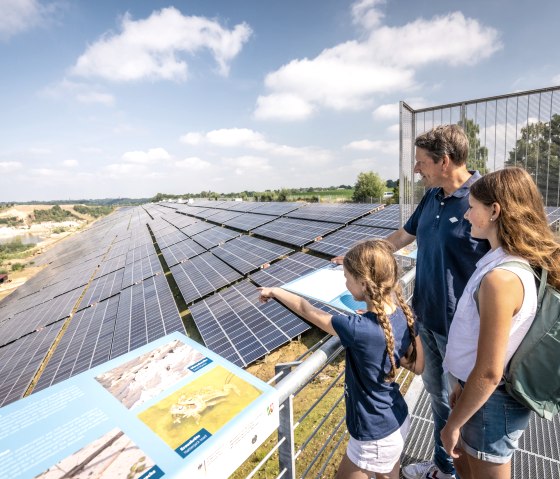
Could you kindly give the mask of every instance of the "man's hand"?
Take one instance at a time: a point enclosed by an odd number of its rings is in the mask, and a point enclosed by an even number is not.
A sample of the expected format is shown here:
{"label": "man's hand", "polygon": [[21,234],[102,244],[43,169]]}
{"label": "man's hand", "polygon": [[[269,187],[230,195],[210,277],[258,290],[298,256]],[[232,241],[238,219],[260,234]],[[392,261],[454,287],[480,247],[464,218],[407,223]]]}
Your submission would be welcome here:
{"label": "man's hand", "polygon": [[337,256],[333,258],[332,257],[331,262],[336,264],[341,265],[343,264],[344,256]]}

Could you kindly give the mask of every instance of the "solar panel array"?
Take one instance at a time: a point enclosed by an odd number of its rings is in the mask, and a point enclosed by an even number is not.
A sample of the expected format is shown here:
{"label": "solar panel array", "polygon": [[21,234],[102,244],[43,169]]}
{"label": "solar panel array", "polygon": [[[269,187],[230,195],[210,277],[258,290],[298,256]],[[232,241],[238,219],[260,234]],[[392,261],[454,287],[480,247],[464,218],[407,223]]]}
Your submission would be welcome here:
{"label": "solar panel array", "polygon": [[223,261],[241,273],[246,274],[267,264],[272,261],[292,252],[291,249],[249,236],[241,236],[213,249],[211,253],[218,257]]}
{"label": "solar panel array", "polygon": [[171,267],[171,272],[177,284],[186,303],[190,303],[235,281],[243,277],[239,273],[211,253],[207,252],[195,257],[188,261]]}
{"label": "solar panel array", "polygon": [[331,203],[329,204],[309,204],[285,215],[287,217],[346,224],[373,211],[383,208],[383,204],[337,204]]}
{"label": "solar panel array", "polygon": [[279,303],[275,301],[270,301],[265,304],[259,303],[258,299],[259,293],[255,286],[245,280],[194,305],[191,310],[195,322],[207,347],[234,363],[243,367],[262,357],[266,354],[309,329],[308,325]]}
{"label": "solar panel array", "polygon": [[376,211],[367,216],[356,221],[352,224],[396,230],[400,228],[400,205],[390,205],[378,211]]}
{"label": "solar panel array", "polygon": [[364,226],[350,225],[326,237],[321,240],[309,245],[309,249],[318,252],[328,255],[332,257],[343,255],[355,244],[360,241],[367,239],[378,238],[385,238],[395,231],[393,230]]}
{"label": "solar panel array", "polygon": [[224,221],[224,225],[233,228],[241,230],[247,232],[269,222],[277,218],[275,215],[264,215],[260,214],[246,213],[246,214],[239,216],[225,222]]}
{"label": "solar panel array", "polygon": [[[168,279],[173,279],[190,310],[197,326],[208,347],[242,365],[247,365],[308,329],[308,325],[276,301],[260,305],[255,284],[269,285],[290,280],[324,264],[327,260],[289,249],[284,244],[301,247],[317,239],[331,237],[337,229],[352,231],[345,225],[349,218],[359,218],[379,205],[302,206],[298,203],[236,202],[202,201],[195,204],[151,204],[133,208],[123,208],[64,241],[36,260],[47,267],[0,303],[0,403],[5,404],[21,397],[41,367],[35,390],[40,390],[122,354],[173,331],[185,331]],[[257,229],[259,238],[244,233]],[[305,209],[297,218],[288,216]],[[52,344],[59,334],[56,347]],[[163,268],[170,268],[166,276]],[[333,310],[316,303],[325,310]]]}
{"label": "solar panel array", "polygon": [[205,248],[209,250],[241,235],[241,233],[221,227],[216,226],[198,234],[192,237],[192,239]]}
{"label": "solar panel array", "polygon": [[340,228],[341,224],[324,222],[304,220],[292,218],[280,218],[257,228],[251,232],[256,235],[277,240],[297,247],[301,247],[326,235]]}

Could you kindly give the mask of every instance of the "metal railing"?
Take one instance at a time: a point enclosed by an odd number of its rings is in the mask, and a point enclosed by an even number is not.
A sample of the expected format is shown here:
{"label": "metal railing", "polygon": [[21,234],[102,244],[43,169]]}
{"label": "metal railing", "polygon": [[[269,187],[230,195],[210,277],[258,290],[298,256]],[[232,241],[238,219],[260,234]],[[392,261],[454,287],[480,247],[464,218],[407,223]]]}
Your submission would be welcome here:
{"label": "metal railing", "polygon": [[[338,338],[327,336],[294,362],[277,364],[275,368],[275,375],[269,382],[274,382],[279,395],[279,424],[277,440],[247,476],[246,479],[271,477],[291,479],[312,477],[317,478],[334,477],[338,462],[333,460],[333,456],[340,456],[344,453],[345,440],[348,436],[345,424],[344,401],[344,368],[335,368],[335,373],[324,374],[327,367],[343,359],[344,350]],[[315,392],[316,398],[312,404],[306,404],[305,396],[300,402],[306,406],[295,408],[296,397],[305,394],[306,388],[316,385],[319,392]],[[415,278],[415,269],[410,269],[401,278],[401,283],[405,292],[411,291]],[[402,368],[397,379],[402,384],[408,382],[415,375]],[[314,421],[313,426],[306,429],[310,433],[296,437],[298,428],[306,421]],[[274,475],[264,468],[273,461],[277,461],[277,466],[270,468],[274,471]],[[411,297],[406,294],[407,300]]]}

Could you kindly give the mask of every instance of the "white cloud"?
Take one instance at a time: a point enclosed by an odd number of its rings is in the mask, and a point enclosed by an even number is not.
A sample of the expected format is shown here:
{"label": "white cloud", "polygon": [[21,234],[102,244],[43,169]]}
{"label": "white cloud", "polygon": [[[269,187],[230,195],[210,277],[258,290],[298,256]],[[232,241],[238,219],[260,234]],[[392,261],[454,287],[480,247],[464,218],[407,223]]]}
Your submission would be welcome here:
{"label": "white cloud", "polygon": [[15,35],[29,30],[43,23],[47,18],[49,13],[49,9],[45,8],[36,0],[2,0],[0,3],[0,39],[7,39]]}
{"label": "white cloud", "polygon": [[272,169],[267,158],[247,155],[246,156],[242,156],[230,158],[224,158],[224,164],[229,167],[233,168],[236,175],[240,176],[247,175],[255,175]]}
{"label": "white cloud", "polygon": [[8,161],[6,162],[0,162],[0,171],[2,174],[11,173],[22,168],[22,162]]}
{"label": "white cloud", "polygon": [[371,107],[376,95],[413,90],[417,85],[415,78],[417,69],[436,63],[442,63],[454,66],[474,64],[490,56],[502,47],[497,31],[457,12],[435,17],[429,20],[419,19],[402,26],[384,26],[379,24],[383,17],[376,7],[385,2],[378,0],[358,0],[352,8],[355,20],[361,27],[370,29],[365,39],[348,41],[324,50],[314,58],[296,59],[268,74],[265,79],[266,94],[258,97],[254,114],[257,119],[304,120],[322,108],[337,110],[358,110]]}
{"label": "white cloud", "polygon": [[377,140],[374,141],[370,140],[359,140],[349,143],[345,148],[362,151],[377,151],[386,154],[394,155],[398,155],[399,151],[399,140],[394,141],[394,140],[389,141]]}
{"label": "white cloud", "polygon": [[117,163],[113,164],[110,164],[102,169],[112,178],[116,178],[120,177],[124,175],[131,176],[143,174],[146,172],[146,167],[141,164],[130,164]]}
{"label": "white cloud", "polygon": [[399,104],[397,103],[388,104],[382,105],[378,107],[373,111],[372,115],[374,119],[381,120],[394,120],[399,118]]}
{"label": "white cloud", "polygon": [[101,86],[93,84],[88,84],[79,82],[71,81],[67,79],[63,79],[60,83],[48,86],[43,91],[44,94],[50,97],[59,99],[68,98],[69,95],[81,103],[86,103],[101,104],[107,106],[113,106],[115,103],[115,97],[109,93],[105,92]]}
{"label": "white cloud", "polygon": [[232,128],[228,129],[220,129],[211,131],[206,134],[206,140],[212,144],[224,147],[233,147],[246,146],[256,148],[262,147],[265,142],[262,134],[246,128]]}
{"label": "white cloud", "polygon": [[303,98],[295,94],[276,93],[265,96],[259,96],[257,100],[257,106],[254,114],[255,118],[263,120],[271,119],[294,120],[302,120],[311,116],[314,110],[314,106]]}
{"label": "white cloud", "polygon": [[62,163],[63,166],[70,168],[74,168],[79,165],[79,162],[77,160],[71,159],[69,160],[64,160]]}
{"label": "white cloud", "polygon": [[72,70],[73,74],[88,77],[99,77],[114,81],[127,81],[145,79],[161,79],[179,81],[185,81],[188,75],[188,65],[180,55],[197,54],[202,50],[209,50],[218,64],[219,72],[223,75],[229,74],[229,64],[239,53],[252,34],[251,28],[245,23],[238,24],[231,30],[223,28],[217,21],[195,16],[184,16],[177,8],[169,7],[152,13],[147,19],[133,20],[128,13],[122,19],[121,32],[117,34],[106,34],[88,48],[78,59]]}
{"label": "white cloud", "polygon": [[147,151],[132,151],[124,153],[122,156],[123,161],[130,163],[141,164],[146,164],[169,160],[171,157],[167,151],[163,148],[154,148]]}
{"label": "white cloud", "polygon": [[326,150],[312,147],[293,147],[268,141],[263,134],[250,129],[242,128],[224,128],[204,133],[200,132],[192,133],[188,133],[182,136],[181,140],[186,143],[200,145],[211,145],[223,148],[233,148],[254,150],[271,155],[282,157],[289,157],[296,158],[300,160],[325,162],[331,158],[330,152]]}
{"label": "white cloud", "polygon": [[352,5],[352,15],[354,23],[360,25],[369,30],[379,25],[384,16],[384,14],[375,8],[377,5],[386,4],[385,0],[359,0]]}
{"label": "white cloud", "polygon": [[212,165],[210,163],[201,159],[197,157],[190,157],[175,162],[175,166],[182,169],[197,171],[203,170],[208,168]]}
{"label": "white cloud", "polygon": [[200,133],[196,132],[190,132],[180,137],[180,141],[186,144],[193,145],[197,145],[202,141],[203,137],[204,136]]}

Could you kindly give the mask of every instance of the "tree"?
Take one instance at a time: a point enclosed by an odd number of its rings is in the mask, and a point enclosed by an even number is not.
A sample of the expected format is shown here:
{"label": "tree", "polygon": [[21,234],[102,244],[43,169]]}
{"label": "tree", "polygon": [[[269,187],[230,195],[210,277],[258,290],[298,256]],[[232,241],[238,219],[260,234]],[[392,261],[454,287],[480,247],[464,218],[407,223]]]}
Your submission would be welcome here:
{"label": "tree", "polygon": [[469,142],[469,152],[467,160],[467,169],[472,170],[478,170],[482,175],[488,172],[487,162],[488,160],[488,150],[485,146],[481,146],[481,142],[477,135],[480,133],[480,126],[471,119],[466,119],[465,123],[460,120],[459,124],[465,132]]}
{"label": "tree", "polygon": [[385,190],[385,181],[376,173],[372,171],[368,172],[361,172],[358,177],[354,187],[353,200],[359,202],[366,202],[380,199],[382,197]]}
{"label": "tree", "polygon": [[506,166],[517,166],[522,167],[530,173],[539,188],[547,206],[558,206],[560,201],[559,195],[560,153],[560,114],[554,114],[549,122],[538,122],[532,123],[521,129],[520,136],[514,148],[510,151],[505,163]]}

